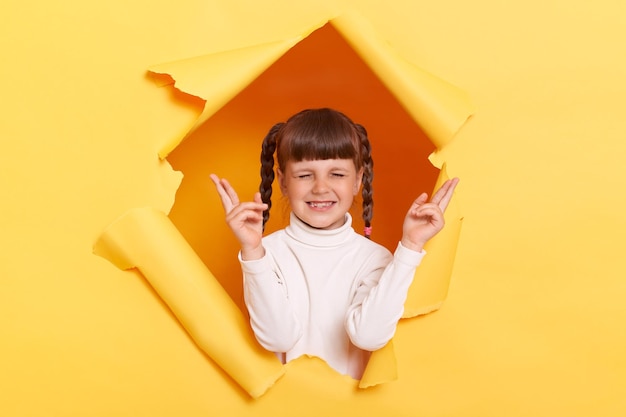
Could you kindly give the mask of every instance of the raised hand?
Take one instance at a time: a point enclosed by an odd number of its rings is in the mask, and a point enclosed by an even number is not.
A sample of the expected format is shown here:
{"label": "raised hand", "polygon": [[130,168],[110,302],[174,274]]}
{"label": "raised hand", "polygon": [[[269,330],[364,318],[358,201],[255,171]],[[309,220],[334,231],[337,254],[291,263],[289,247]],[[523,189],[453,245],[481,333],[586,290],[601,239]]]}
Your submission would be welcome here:
{"label": "raised hand", "polygon": [[261,243],[263,228],[263,213],[269,206],[261,201],[260,193],[255,193],[253,202],[240,202],[237,194],[233,188],[226,179],[221,179],[212,173],[210,176],[215,185],[223,206],[226,216],[226,221],[241,245],[241,255],[243,260],[248,260],[259,259],[264,256],[265,252]]}
{"label": "raised hand", "polygon": [[427,193],[422,193],[412,204],[405,218],[403,226],[403,236],[401,242],[403,246],[417,251],[421,251],[424,245],[444,227],[444,219],[443,215],[451,199],[459,179],[454,178],[445,182],[429,201]]}

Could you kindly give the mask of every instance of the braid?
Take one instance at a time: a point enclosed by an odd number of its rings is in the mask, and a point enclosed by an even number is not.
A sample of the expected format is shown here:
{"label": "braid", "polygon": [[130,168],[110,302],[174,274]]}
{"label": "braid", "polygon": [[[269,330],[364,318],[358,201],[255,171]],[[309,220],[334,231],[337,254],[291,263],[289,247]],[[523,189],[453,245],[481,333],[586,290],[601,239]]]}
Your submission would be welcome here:
{"label": "braid", "polygon": [[278,123],[272,127],[264,139],[262,145],[262,150],[260,159],[261,163],[260,176],[261,174],[261,182],[259,189],[262,201],[268,205],[268,209],[263,212],[263,228],[269,219],[270,214],[269,211],[271,207],[272,185],[275,177],[274,170],[274,151],[275,153],[277,143],[276,138],[278,132],[285,123]]}
{"label": "braid", "polygon": [[372,185],[373,177],[373,160],[371,154],[371,147],[366,130],[362,125],[356,124],[361,145],[361,150],[363,165],[362,194],[362,215],[365,227],[365,236],[370,239],[371,229],[371,222],[373,215],[373,189]]}

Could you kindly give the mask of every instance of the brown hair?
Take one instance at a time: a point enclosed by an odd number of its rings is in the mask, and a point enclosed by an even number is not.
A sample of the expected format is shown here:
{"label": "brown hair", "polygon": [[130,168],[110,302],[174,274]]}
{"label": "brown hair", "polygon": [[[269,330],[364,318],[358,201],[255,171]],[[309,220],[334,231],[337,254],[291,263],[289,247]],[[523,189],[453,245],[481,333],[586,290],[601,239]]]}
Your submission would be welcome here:
{"label": "brown hair", "polygon": [[261,156],[261,183],[259,188],[263,202],[268,204],[268,208],[264,213],[263,225],[267,222],[271,206],[272,184],[275,177],[274,170],[274,152],[279,168],[284,171],[288,161],[316,160],[329,159],[353,159],[357,171],[363,168],[362,190],[363,210],[362,214],[366,229],[365,236],[369,237],[373,212],[373,191],[372,187],[373,173],[373,161],[371,155],[371,148],[367,133],[364,127],[353,122],[341,112],[327,108],[304,110],[290,117],[287,122],[274,125],[263,140]]}

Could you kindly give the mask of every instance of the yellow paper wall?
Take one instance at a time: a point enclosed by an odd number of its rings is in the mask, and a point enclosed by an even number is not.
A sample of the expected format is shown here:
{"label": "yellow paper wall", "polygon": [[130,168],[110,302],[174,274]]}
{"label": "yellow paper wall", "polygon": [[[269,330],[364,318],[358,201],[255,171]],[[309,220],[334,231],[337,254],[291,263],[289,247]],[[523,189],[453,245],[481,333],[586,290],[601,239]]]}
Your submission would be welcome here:
{"label": "yellow paper wall", "polygon": [[[0,266],[0,416],[324,415],[519,416],[621,416],[626,408],[626,306],[625,268],[621,255],[626,228],[624,205],[626,119],[622,105],[626,90],[626,11],[621,1],[528,1],[516,6],[491,0],[423,2],[304,1],[238,2],[185,0],[174,5],[113,0],[97,6],[66,1],[2,2],[0,36],[2,93],[0,202],[1,259]],[[466,90],[476,105],[476,114],[435,160],[445,161],[450,174],[463,178],[457,194],[463,205],[464,220],[448,298],[441,310],[427,317],[402,321],[394,342],[400,372],[397,382],[362,391],[314,359],[291,362],[284,377],[261,399],[252,401],[222,371],[201,353],[139,273],[119,271],[90,251],[104,227],[129,208],[149,206],[168,212],[182,177],[156,156],[173,138],[186,133],[200,111],[200,103],[154,83],[145,72],[152,65],[252,44],[289,39],[351,7],[356,8],[404,58]]]}

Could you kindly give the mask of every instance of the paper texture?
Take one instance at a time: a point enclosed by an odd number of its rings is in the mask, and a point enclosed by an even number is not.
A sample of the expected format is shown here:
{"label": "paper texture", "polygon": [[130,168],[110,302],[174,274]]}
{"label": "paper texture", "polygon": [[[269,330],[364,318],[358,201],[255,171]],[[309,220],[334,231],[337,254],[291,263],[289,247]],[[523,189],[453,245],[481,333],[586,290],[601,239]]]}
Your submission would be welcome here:
{"label": "paper texture", "polygon": [[[471,113],[472,106],[466,93],[402,59],[381,40],[366,21],[356,12],[347,12],[329,22],[335,27],[428,135],[437,149],[443,148],[452,138]],[[307,35],[303,33],[303,37],[215,53],[204,56],[153,66],[150,71],[171,76],[177,89],[201,98],[206,101],[203,111],[187,135],[189,135],[282,55]],[[447,294],[456,245],[459,237],[460,227],[457,210],[453,199],[452,207],[446,217],[450,223],[440,235],[427,246],[429,254],[417,273],[406,304],[404,318],[427,313],[439,308]],[[374,353],[359,387],[367,387],[397,379],[396,361],[392,342],[386,347]],[[161,157],[167,156],[184,138],[177,138],[159,153]],[[177,289],[169,287],[159,294],[167,300],[173,298],[169,292]],[[442,169],[438,186],[448,177]],[[199,323],[203,320],[201,315],[190,319]]]}
{"label": "paper texture", "polygon": [[467,93],[405,60],[392,50],[374,31],[369,23],[356,12],[347,12],[332,20],[332,23],[378,76],[426,133],[435,146],[439,149],[443,148],[453,137],[473,111],[473,106]]}
{"label": "paper texture", "polygon": [[[0,415],[8,417],[57,416],[120,417],[222,417],[336,416],[451,417],[624,417],[626,408],[626,265],[624,261],[626,156],[626,52],[626,13],[624,0],[504,2],[500,0],[389,1],[337,0],[183,0],[172,2],[6,0],[0,3],[1,78],[0,174]],[[255,178],[241,191],[255,190],[258,158],[257,143],[266,129],[249,133],[250,152],[225,128],[217,132],[205,129],[219,111],[187,137],[205,104],[170,85],[158,89],[147,69],[154,65],[296,38],[344,13],[357,13],[373,27],[377,42],[414,65],[468,92],[477,111],[437,155],[436,166],[461,179],[455,198],[463,218],[448,297],[436,313],[401,321],[393,341],[399,377],[393,382],[358,390],[358,382],[338,374],[320,360],[304,357],[285,364],[285,374],[256,401],[195,343],[139,270],[123,271],[91,252],[104,227],[130,209],[147,206],[168,214],[180,232],[183,228],[175,216],[186,216],[199,237],[182,234],[237,304],[239,293],[223,284],[232,274],[223,272],[235,251],[225,248],[211,261],[197,242],[204,238],[210,248],[226,246],[227,229],[205,171],[199,176],[194,213],[174,210],[193,173],[177,164],[173,155],[197,136],[222,164],[198,156],[198,164],[207,170],[228,165],[227,179]],[[399,231],[381,209],[391,194],[414,197],[397,179],[422,177],[412,161],[396,165],[399,170],[376,168],[377,204],[373,237],[392,240]],[[355,107],[365,125],[379,115],[387,147],[376,147],[376,163],[412,153],[405,144],[416,137],[414,129],[386,130],[391,114],[376,107],[382,98],[368,90]],[[282,109],[257,120],[259,127],[283,118]],[[268,102],[252,97],[249,114],[258,115]],[[415,192],[429,191],[437,178],[431,175]],[[158,152],[172,146],[186,138],[164,161]],[[425,160],[433,149],[428,144],[415,163]],[[249,123],[238,115],[234,120],[250,132]],[[215,324],[201,319],[202,329]]]}
{"label": "paper texture", "polygon": [[297,38],[266,44],[253,46],[210,54],[205,56],[190,58],[179,61],[152,66],[149,70],[154,73],[170,75],[175,81],[175,87],[184,92],[201,98],[206,101],[202,112],[186,135],[181,138],[175,138],[163,149],[159,153],[160,157],[164,158],[186,137],[231,99],[275,61],[302,38]]}

